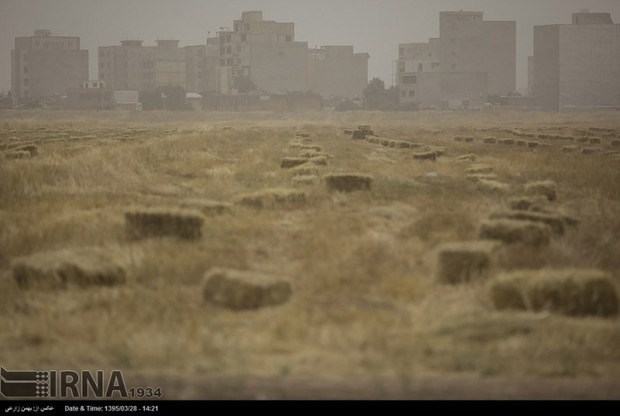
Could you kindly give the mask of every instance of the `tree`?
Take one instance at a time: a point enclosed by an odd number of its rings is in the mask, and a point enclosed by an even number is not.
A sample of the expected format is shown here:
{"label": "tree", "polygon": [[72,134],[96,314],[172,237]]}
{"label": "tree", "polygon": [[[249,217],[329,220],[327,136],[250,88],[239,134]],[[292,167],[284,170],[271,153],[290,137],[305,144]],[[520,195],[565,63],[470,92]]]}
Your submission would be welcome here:
{"label": "tree", "polygon": [[366,100],[366,110],[377,110],[381,108],[384,104],[386,96],[385,91],[385,85],[384,81],[379,78],[375,77],[368,83],[368,86],[364,89],[363,93]]}

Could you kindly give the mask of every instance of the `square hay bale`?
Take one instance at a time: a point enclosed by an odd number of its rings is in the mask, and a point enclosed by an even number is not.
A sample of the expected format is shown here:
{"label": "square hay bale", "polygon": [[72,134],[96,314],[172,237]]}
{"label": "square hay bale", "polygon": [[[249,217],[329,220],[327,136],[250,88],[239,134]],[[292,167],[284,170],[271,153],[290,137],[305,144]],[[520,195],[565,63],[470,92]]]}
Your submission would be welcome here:
{"label": "square hay bale", "polygon": [[591,144],[599,144],[601,143],[601,139],[598,137],[590,137],[589,142]]}
{"label": "square hay bale", "polygon": [[499,219],[484,220],[480,225],[479,232],[479,238],[486,239],[500,240],[508,244],[513,244],[517,243],[526,245],[541,246],[549,244],[551,237],[551,230],[547,224],[521,220]]}
{"label": "square hay bale", "polygon": [[318,152],[321,152],[322,150],[321,146],[316,145],[312,145],[305,144],[301,145],[300,150],[314,150]]}
{"label": "square hay bale", "polygon": [[527,143],[527,147],[530,148],[535,148],[539,147],[540,143],[539,143],[535,141],[528,141]]}
{"label": "square hay bale", "polygon": [[395,147],[401,149],[406,149],[411,148],[411,143],[410,143],[406,141],[395,141]]}
{"label": "square hay bale", "polygon": [[303,150],[299,152],[299,157],[308,159],[312,157],[316,156],[320,153],[315,150]]}
{"label": "square hay bale", "polygon": [[281,160],[281,165],[279,166],[283,169],[289,169],[303,164],[307,162],[307,158],[295,157],[286,157]]}
{"label": "square hay bale", "polygon": [[492,240],[477,240],[479,241],[453,242],[443,244],[438,248],[437,257],[437,268],[436,277],[439,282],[452,284],[465,283],[470,281],[486,279],[488,277],[496,252],[500,246],[499,242]]}
{"label": "square hay bale", "polygon": [[474,141],[474,137],[466,137],[465,136],[464,141],[470,143]]}
{"label": "square hay bale", "polygon": [[290,169],[290,173],[294,176],[312,175],[317,176],[319,175],[319,170],[315,166],[308,163],[305,164],[301,165],[300,165]]}
{"label": "square hay bale", "polygon": [[295,176],[291,179],[294,184],[307,186],[308,185],[316,185],[320,182],[320,178],[318,176],[314,175],[298,175],[296,176]]}
{"label": "square hay bale", "polygon": [[566,146],[563,146],[562,148],[562,152],[565,153],[571,153],[576,152],[580,150],[580,147],[576,145],[570,145]]}
{"label": "square hay bale", "polygon": [[611,146],[616,147],[620,147],[620,140],[612,140],[611,142]]}
{"label": "square hay bale", "polygon": [[577,139],[576,137],[576,142],[581,143],[587,143],[589,142],[589,138],[587,137],[578,137]]}
{"label": "square hay bale", "polygon": [[344,129],[344,134],[347,135],[352,135],[353,133],[353,129]]}
{"label": "square hay bale", "polygon": [[381,138],[383,139],[380,139],[380,143],[379,144],[385,147],[388,147],[390,142],[390,140],[385,138]]}
{"label": "square hay bale", "polygon": [[203,215],[210,216],[222,215],[224,214],[231,213],[232,209],[232,205],[227,202],[217,201],[206,199],[192,198],[182,200],[180,204],[181,208],[186,208],[199,210]]}
{"label": "square hay bale", "polygon": [[361,190],[365,190],[370,191],[373,180],[371,176],[362,174],[352,173],[347,174],[329,174],[324,177],[327,187],[330,191],[351,192]]}
{"label": "square hay bale", "polygon": [[388,147],[393,148],[396,146],[396,141],[394,140],[389,140],[388,143]]}
{"label": "square hay bale", "polygon": [[487,137],[483,139],[483,143],[488,144],[495,144],[497,143],[497,139],[493,137]]}
{"label": "square hay bale", "polygon": [[358,130],[368,132],[372,132],[370,124],[363,124],[358,126]]}
{"label": "square hay bale", "polygon": [[563,235],[565,230],[564,224],[565,226],[564,218],[560,216],[540,212],[516,210],[497,212],[490,215],[490,219],[501,219],[524,220],[547,224],[556,235]]}
{"label": "square hay bale", "polygon": [[32,156],[30,152],[21,150],[19,151],[9,151],[4,153],[5,158],[8,159],[26,159],[31,157]]}
{"label": "square hay bale", "polygon": [[617,317],[619,306],[618,294],[610,274],[601,270],[589,269],[544,269],[534,271],[528,270],[516,271],[500,275],[490,286],[490,294],[494,307],[498,310],[517,310],[546,311],[571,316],[584,316]]}
{"label": "square hay bale", "polygon": [[602,150],[601,148],[595,147],[583,147],[581,153],[585,155],[594,154],[600,153]]}
{"label": "square hay bale", "polygon": [[509,205],[512,210],[522,210],[526,211],[530,209],[535,206],[539,206],[545,204],[547,201],[546,197],[542,196],[533,196],[529,197],[525,196],[515,197],[508,200]]}
{"label": "square hay bale", "polygon": [[304,207],[307,201],[305,192],[292,189],[267,189],[242,195],[237,198],[236,202],[240,205],[257,209],[276,209],[280,208],[287,209],[292,209]]}
{"label": "square hay bale", "polygon": [[464,141],[464,137],[460,136],[456,136],[455,138],[454,136],[454,141],[457,142],[462,142]]}
{"label": "square hay bale", "polygon": [[310,158],[310,162],[316,165],[323,166],[327,166],[328,164],[328,160],[326,156],[322,155],[318,155]]}
{"label": "square hay bale", "polygon": [[20,146],[12,150],[17,151],[25,151],[30,153],[30,156],[35,156],[39,154],[39,149],[37,145],[31,144],[29,145]]}
{"label": "square hay bale", "polygon": [[135,208],[128,210],[125,214],[125,228],[127,236],[130,240],[171,236],[189,240],[194,239],[199,239],[202,235],[202,227],[204,219],[200,212],[195,210],[161,207],[163,208]]}
{"label": "square hay bale", "polygon": [[504,138],[498,140],[497,143],[507,145],[513,145],[515,144],[515,140],[511,138]]}
{"label": "square hay bale", "polygon": [[476,155],[474,154],[464,154],[466,155],[462,155],[455,158],[456,161],[461,162],[475,162],[476,160]]}
{"label": "square hay bale", "polygon": [[508,193],[511,191],[511,187],[509,184],[501,182],[496,180],[490,179],[479,179],[477,182],[479,188],[483,190],[501,193]]}
{"label": "square hay bale", "polygon": [[305,131],[298,131],[295,133],[296,137],[301,137],[306,138],[310,136],[309,132]]}
{"label": "square hay bale", "polygon": [[292,288],[290,282],[273,276],[251,271],[244,271],[220,268],[213,268],[204,273],[203,296],[206,301],[215,305],[236,311],[249,310],[254,310],[266,307],[281,305],[288,301],[292,294]]}
{"label": "square hay bale", "polygon": [[68,249],[56,251],[36,253],[32,255],[15,259],[12,263],[12,274],[19,287],[23,289],[55,290],[76,287],[83,288],[93,286],[112,286],[126,283],[126,269],[129,263],[121,249],[115,250],[111,248],[95,247],[84,247],[86,248]]}
{"label": "square hay bale", "polygon": [[435,152],[438,157],[441,156],[445,155],[447,153],[447,149],[444,147],[429,146],[427,151],[431,151]]}
{"label": "square hay bale", "polygon": [[465,172],[467,174],[489,174],[493,173],[494,169],[494,167],[490,165],[480,164],[479,164],[466,169]]}
{"label": "square hay bale", "polygon": [[525,146],[527,145],[527,141],[525,140],[518,139],[520,140],[516,140],[515,143],[518,146]]}
{"label": "square hay bale", "polygon": [[466,174],[465,177],[466,180],[474,182],[478,182],[481,180],[493,180],[497,179],[497,175],[495,174]]}
{"label": "square hay bale", "polygon": [[355,130],[352,135],[352,139],[355,140],[365,140],[366,136],[368,133],[367,131],[361,130]]}
{"label": "square hay bale", "polygon": [[413,155],[413,159],[416,160],[425,160],[436,161],[437,157],[437,153],[433,151],[429,151],[425,152],[414,152]]}
{"label": "square hay bale", "polygon": [[546,180],[544,181],[539,181],[529,182],[524,185],[524,190],[526,194],[533,195],[541,195],[546,197],[549,201],[553,201],[557,199],[557,186],[555,182],[550,180]]}

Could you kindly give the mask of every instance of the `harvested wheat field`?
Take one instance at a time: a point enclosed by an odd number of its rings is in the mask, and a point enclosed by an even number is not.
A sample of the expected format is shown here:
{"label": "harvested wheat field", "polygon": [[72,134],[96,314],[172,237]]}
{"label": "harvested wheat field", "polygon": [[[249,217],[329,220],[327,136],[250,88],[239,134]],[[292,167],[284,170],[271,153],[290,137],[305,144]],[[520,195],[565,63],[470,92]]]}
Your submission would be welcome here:
{"label": "harvested wheat field", "polygon": [[[121,370],[128,385],[159,387],[165,399],[248,398],[565,398],[620,399],[620,162],[614,149],[620,135],[618,113],[547,113],[490,110],[482,112],[369,112],[263,113],[10,111],[0,112],[0,340],[0,361],[7,369]],[[600,137],[596,152],[565,151],[574,137]],[[498,288],[511,295],[509,300],[496,300]],[[536,146],[520,145],[521,137],[540,143]],[[511,276],[528,276],[526,287]],[[472,181],[471,174],[494,175]]]}

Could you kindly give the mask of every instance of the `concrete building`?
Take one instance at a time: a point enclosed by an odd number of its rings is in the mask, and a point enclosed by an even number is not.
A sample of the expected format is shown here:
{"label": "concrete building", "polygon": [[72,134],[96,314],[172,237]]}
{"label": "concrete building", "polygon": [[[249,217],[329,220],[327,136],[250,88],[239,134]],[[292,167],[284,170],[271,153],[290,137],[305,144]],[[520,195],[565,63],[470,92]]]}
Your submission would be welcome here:
{"label": "concrete building", "polygon": [[572,24],[562,24],[534,26],[533,84],[535,105],[550,110],[558,110],[574,108],[620,108],[620,24],[614,24],[609,13],[593,13],[584,12],[572,14]]}
{"label": "concrete building", "polygon": [[185,88],[187,92],[199,93],[204,91],[208,91],[207,80],[207,62],[206,45],[194,45],[192,46],[185,46],[185,67],[186,71],[185,80]]}
{"label": "concrete building", "polygon": [[500,95],[514,92],[516,88],[516,21],[484,21],[482,12],[460,12],[440,12],[440,53],[441,71],[446,72],[487,72],[487,85],[489,94]]}
{"label": "concrete building", "polygon": [[368,67],[369,53],[354,53],[354,46],[323,46],[317,49],[308,50],[308,89],[326,99],[362,97],[364,89],[368,86]]}
{"label": "concrete building", "polygon": [[75,88],[89,79],[88,50],[80,50],[80,37],[52,36],[50,30],[34,30],[34,36],[15,38],[15,47],[11,52],[11,69],[13,104],[18,105],[30,101],[36,101],[55,96],[60,97],[65,95],[68,88]]}
{"label": "concrete building", "polygon": [[295,41],[294,23],[269,21],[263,19],[263,11],[247,11],[242,13],[241,19],[233,21],[232,29],[223,27],[216,37],[207,39],[207,62],[218,62],[213,71],[209,70],[209,79],[206,84],[214,86],[217,93],[232,94],[247,92],[252,85],[259,91],[275,94],[312,91],[325,97],[341,96],[346,98],[361,95],[368,82],[368,63],[369,55],[365,53],[354,53],[353,46],[324,46],[319,49],[308,50],[308,43]]}
{"label": "concrete building", "polygon": [[186,51],[178,45],[179,40],[157,40],[157,46],[143,46],[141,40],[123,40],[120,45],[99,47],[99,78],[104,81],[113,89],[126,90],[151,90],[163,86],[181,86],[186,89]]}
{"label": "concrete building", "polygon": [[482,12],[457,11],[459,12],[440,12],[440,38],[431,38],[426,43],[407,43],[399,44],[399,55],[395,69],[395,79],[399,92],[399,105],[415,105],[426,107],[453,108],[469,108],[480,107],[486,102],[488,94],[501,95],[515,91],[516,82],[516,21],[484,21]]}
{"label": "concrete building", "polygon": [[113,90],[107,87],[103,81],[95,81],[83,82],[79,88],[67,88],[67,97],[66,108],[74,110],[110,110],[114,108],[114,103]]}

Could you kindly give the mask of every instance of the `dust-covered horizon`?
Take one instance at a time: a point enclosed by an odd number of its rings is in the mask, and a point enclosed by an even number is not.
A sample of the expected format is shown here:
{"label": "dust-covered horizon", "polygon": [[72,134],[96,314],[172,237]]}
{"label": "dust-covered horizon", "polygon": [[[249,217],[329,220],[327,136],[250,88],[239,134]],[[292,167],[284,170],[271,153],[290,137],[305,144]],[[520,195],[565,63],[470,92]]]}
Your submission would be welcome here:
{"label": "dust-covered horizon", "polygon": [[423,0],[315,0],[311,2],[284,0],[234,0],[228,1],[206,0],[105,0],[1,0],[0,5],[0,91],[11,89],[10,54],[16,37],[32,36],[34,29],[50,29],[53,35],[80,36],[82,49],[89,49],[89,77],[97,80],[97,48],[101,46],[118,45],[122,39],[142,39],[145,45],[153,45],[157,39],[179,39],[181,46],[203,44],[221,28],[230,27],[233,20],[240,18],[243,11],[262,10],[266,20],[295,23],[295,40],[308,42],[309,47],[328,45],[354,45],[355,51],[370,53],[368,78],[378,77],[385,81],[386,86],[392,85],[393,61],[398,57],[398,43],[423,42],[439,35],[439,12],[453,10],[483,11],[485,20],[517,21],[517,90],[527,87],[527,56],[533,53],[533,29],[534,25],[570,23],[571,14],[586,8],[593,12],[609,12],[616,23],[620,20],[620,3],[616,0],[524,0],[517,2],[506,0],[440,0],[432,2]]}

